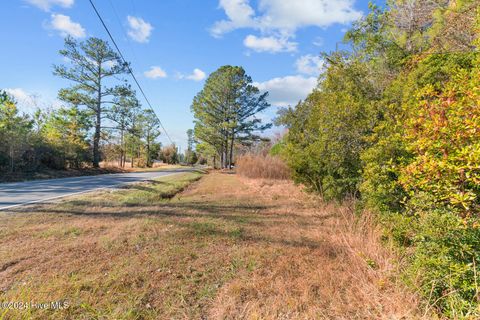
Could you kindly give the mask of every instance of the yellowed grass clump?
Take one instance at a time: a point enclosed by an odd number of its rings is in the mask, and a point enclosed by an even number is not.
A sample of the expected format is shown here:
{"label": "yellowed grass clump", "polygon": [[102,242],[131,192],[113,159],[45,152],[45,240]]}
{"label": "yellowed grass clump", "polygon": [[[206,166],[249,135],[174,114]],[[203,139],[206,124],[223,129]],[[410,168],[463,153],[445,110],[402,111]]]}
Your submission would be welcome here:
{"label": "yellowed grass clump", "polygon": [[278,179],[288,179],[290,176],[290,170],[284,162],[283,160],[278,157],[274,156],[270,156],[256,155],[247,154],[238,158],[236,162],[236,169],[237,173],[243,176],[251,178]]}

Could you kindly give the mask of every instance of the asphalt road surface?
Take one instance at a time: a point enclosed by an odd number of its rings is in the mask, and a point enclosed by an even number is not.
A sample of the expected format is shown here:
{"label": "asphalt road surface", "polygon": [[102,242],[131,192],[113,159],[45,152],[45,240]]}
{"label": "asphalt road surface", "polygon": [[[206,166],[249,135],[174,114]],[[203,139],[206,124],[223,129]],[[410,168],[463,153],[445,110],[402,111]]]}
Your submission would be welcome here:
{"label": "asphalt road surface", "polygon": [[36,180],[24,182],[8,183],[0,183],[0,210],[3,210],[23,205],[48,201],[68,196],[87,192],[99,189],[117,187],[121,185],[143,181],[174,174],[191,171],[188,169],[172,169],[174,170],[151,172],[140,172],[113,174],[108,174],[92,176],[85,176],[66,178],[42,180]]}

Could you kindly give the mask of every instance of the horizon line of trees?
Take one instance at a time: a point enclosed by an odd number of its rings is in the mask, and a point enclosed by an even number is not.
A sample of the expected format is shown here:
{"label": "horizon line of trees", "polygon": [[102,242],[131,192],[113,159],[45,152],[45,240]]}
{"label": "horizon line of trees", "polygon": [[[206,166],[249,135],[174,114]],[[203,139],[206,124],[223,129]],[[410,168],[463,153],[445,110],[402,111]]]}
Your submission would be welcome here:
{"label": "horizon line of trees", "polygon": [[68,36],[65,40],[65,47],[59,52],[66,62],[64,65],[53,65],[53,74],[69,81],[71,86],[61,89],[57,95],[63,106],[57,109],[38,109],[31,115],[21,113],[18,108],[15,99],[0,89],[0,172],[36,171],[45,168],[58,169],[92,167],[97,168],[102,160],[118,162],[119,166],[124,168],[128,158],[131,166],[152,166],[154,160],[163,159],[167,162],[178,163],[176,146],[162,146],[157,140],[161,133],[159,121],[153,111],[142,109],[136,93],[122,76],[127,72],[129,67],[109,45],[107,41],[93,37],[79,43]]}

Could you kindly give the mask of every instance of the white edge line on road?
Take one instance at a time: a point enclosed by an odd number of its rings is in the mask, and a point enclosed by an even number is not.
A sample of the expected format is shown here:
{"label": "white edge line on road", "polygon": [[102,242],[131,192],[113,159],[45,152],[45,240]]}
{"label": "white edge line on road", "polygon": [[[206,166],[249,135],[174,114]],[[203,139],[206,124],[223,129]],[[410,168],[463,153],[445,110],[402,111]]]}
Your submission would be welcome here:
{"label": "white edge line on road", "polygon": [[[35,200],[19,204],[12,205],[5,207],[0,207],[0,211],[1,211],[18,207],[32,204],[45,202],[48,201],[62,198],[91,192],[98,190],[110,189],[118,186],[135,183],[142,182],[150,179],[146,178],[148,179],[144,179],[133,182],[125,182],[121,183],[108,187],[104,187],[96,188],[88,190],[71,193],[59,196],[52,197],[44,199],[39,200]],[[155,179],[180,173],[182,172],[175,172],[159,176],[155,178],[151,178],[151,179]]]}

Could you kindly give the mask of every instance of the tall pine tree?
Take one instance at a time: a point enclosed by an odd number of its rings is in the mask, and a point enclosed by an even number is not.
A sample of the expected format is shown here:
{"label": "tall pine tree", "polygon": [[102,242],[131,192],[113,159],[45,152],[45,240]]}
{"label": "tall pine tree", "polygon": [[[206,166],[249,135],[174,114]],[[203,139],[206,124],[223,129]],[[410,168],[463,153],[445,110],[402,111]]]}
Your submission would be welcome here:
{"label": "tall pine tree", "polygon": [[119,87],[112,87],[107,84],[108,78],[128,72],[128,64],[123,63],[120,57],[109,45],[106,41],[96,38],[90,38],[85,42],[77,43],[73,38],[69,37],[65,39],[65,48],[59,53],[69,61],[68,65],[54,66],[54,75],[70,80],[74,83],[70,88],[62,89],[59,93],[60,99],[73,103],[75,105],[83,105],[92,111],[94,116],[93,161],[93,167],[99,167],[100,157],[100,152],[99,148],[102,126],[102,120],[105,114],[112,102],[108,100],[118,91]]}
{"label": "tall pine tree", "polygon": [[209,76],[202,91],[195,96],[192,105],[192,109],[195,119],[195,134],[196,140],[210,144],[219,154],[222,168],[230,168],[233,164],[233,153],[235,142],[247,144],[260,138],[256,133],[270,128],[272,124],[264,124],[255,116],[270,106],[267,100],[268,92],[260,93],[259,89],[252,85],[252,78],[247,75],[242,67],[234,66],[223,66]]}

